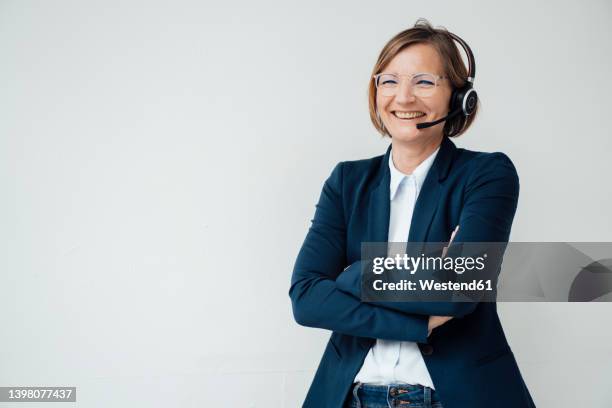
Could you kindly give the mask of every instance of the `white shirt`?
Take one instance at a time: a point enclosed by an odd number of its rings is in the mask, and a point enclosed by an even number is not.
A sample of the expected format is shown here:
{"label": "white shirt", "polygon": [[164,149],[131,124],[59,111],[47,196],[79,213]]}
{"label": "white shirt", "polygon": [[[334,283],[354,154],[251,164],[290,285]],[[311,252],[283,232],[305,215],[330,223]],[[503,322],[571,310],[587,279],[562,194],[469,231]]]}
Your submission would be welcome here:
{"label": "white shirt", "polygon": [[[375,344],[369,351],[360,370],[356,376],[354,382],[384,384],[397,383],[420,384],[434,389],[433,383],[419,348],[415,342],[377,339]],[[406,175],[395,168],[391,152],[389,156],[390,180],[390,214],[388,238],[388,242],[407,242],[414,209],[418,195],[428,172],[438,152],[439,148],[413,170],[412,175]],[[398,248],[391,248],[388,244],[388,255],[394,257]]]}

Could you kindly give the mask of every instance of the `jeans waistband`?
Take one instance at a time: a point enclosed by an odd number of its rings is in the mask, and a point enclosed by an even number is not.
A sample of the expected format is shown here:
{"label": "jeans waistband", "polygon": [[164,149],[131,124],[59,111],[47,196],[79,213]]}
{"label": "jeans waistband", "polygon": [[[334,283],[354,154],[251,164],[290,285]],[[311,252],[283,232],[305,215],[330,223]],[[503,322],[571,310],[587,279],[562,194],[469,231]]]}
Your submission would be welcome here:
{"label": "jeans waistband", "polygon": [[408,407],[416,405],[430,406],[432,404],[440,401],[436,392],[432,388],[417,384],[398,383],[384,384],[384,385],[365,383],[353,383],[353,399],[362,403],[371,402],[387,403],[391,407]]}

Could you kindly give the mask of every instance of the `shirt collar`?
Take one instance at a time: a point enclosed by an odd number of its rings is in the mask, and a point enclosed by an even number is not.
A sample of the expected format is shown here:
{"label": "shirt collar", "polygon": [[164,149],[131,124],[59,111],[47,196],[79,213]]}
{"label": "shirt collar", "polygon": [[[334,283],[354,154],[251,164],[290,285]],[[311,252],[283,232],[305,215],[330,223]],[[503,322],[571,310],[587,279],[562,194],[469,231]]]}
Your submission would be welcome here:
{"label": "shirt collar", "polygon": [[439,147],[420,164],[416,167],[411,175],[407,175],[399,171],[394,165],[392,157],[392,151],[389,155],[389,165],[391,177],[390,182],[390,199],[393,200],[402,182],[408,177],[414,176],[416,181],[417,191],[418,192],[424,182],[428,172],[431,167],[440,148]]}

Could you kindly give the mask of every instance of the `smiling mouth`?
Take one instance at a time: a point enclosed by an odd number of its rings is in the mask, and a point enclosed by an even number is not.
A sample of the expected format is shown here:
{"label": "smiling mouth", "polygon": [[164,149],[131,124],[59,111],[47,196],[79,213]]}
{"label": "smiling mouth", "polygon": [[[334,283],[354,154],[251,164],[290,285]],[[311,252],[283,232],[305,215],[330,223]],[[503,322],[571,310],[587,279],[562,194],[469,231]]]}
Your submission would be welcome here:
{"label": "smiling mouth", "polygon": [[405,120],[407,121],[417,119],[425,116],[424,112],[417,111],[405,112],[397,111],[393,111],[392,114],[397,118],[401,120]]}

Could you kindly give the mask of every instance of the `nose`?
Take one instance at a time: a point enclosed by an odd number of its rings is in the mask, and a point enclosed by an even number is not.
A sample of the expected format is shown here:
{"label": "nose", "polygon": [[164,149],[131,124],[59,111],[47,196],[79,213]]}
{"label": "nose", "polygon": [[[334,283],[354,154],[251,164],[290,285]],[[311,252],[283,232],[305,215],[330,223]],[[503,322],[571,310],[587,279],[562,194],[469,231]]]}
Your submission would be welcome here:
{"label": "nose", "polygon": [[408,103],[413,102],[416,98],[414,94],[413,95],[413,90],[410,81],[406,80],[401,80],[395,98],[397,103]]}

